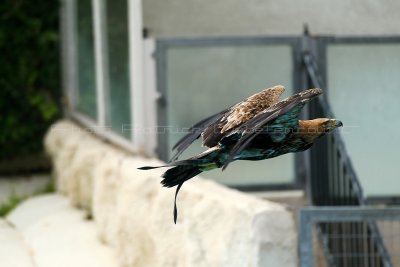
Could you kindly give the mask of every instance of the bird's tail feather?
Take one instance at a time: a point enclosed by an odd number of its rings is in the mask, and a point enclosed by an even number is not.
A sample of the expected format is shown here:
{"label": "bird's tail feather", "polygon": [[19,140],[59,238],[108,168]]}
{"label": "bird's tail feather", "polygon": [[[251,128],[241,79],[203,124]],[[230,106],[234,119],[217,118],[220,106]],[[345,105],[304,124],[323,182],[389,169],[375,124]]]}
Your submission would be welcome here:
{"label": "bird's tail feather", "polygon": [[146,166],[140,167],[137,169],[142,170],[147,170],[159,168],[166,167],[178,166],[189,165],[187,166],[199,165],[203,164],[207,161],[204,159],[190,158],[192,159],[183,160],[169,163],[169,164],[158,166]]}
{"label": "bird's tail feather", "polygon": [[179,185],[179,184],[184,182],[201,173],[202,172],[197,165],[180,165],[172,168],[166,171],[162,176],[163,180],[162,179],[161,184],[165,187],[173,187]]}
{"label": "bird's tail feather", "polygon": [[147,170],[159,168],[164,167],[173,167],[166,171],[162,176],[163,180],[161,182],[162,185],[166,187],[173,187],[178,185],[188,180],[193,177],[202,172],[199,167],[207,163],[207,160],[203,159],[187,159],[189,160],[184,160],[170,163],[170,164],[159,166],[144,166],[137,169],[143,170]]}
{"label": "bird's tail feather", "polygon": [[199,155],[189,159],[185,160],[172,162],[168,164],[160,166],[146,166],[138,168],[144,170],[148,170],[163,167],[173,167],[166,171],[162,176],[163,180],[162,179],[161,184],[165,187],[172,187],[177,186],[174,203],[174,221],[176,224],[177,216],[177,210],[176,201],[178,193],[180,189],[184,182],[190,179],[199,174],[204,170],[214,169],[218,166],[214,163],[215,157],[218,153],[217,149],[213,149],[205,152]]}
{"label": "bird's tail feather", "polygon": [[176,224],[178,214],[176,202],[178,193],[180,189],[184,182],[190,179],[198,174],[202,172],[199,168],[198,166],[182,165],[171,168],[171,169],[168,170],[162,175],[163,179],[161,182],[162,185],[166,187],[170,187],[177,186],[175,194],[174,203],[174,208],[173,212],[174,218],[174,223]]}

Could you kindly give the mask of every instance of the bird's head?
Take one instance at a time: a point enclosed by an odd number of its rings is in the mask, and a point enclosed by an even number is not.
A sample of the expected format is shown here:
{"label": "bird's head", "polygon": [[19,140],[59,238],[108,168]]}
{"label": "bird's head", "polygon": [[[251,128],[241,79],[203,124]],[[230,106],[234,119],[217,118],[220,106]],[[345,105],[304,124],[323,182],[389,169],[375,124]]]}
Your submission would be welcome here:
{"label": "bird's head", "polygon": [[318,121],[319,126],[318,129],[320,133],[328,133],[337,128],[343,126],[343,124],[340,120],[324,118],[320,118],[322,119],[316,119],[320,121]]}
{"label": "bird's head", "polygon": [[317,118],[319,119],[307,120],[300,120],[299,123],[299,132],[302,137],[306,140],[311,143],[315,141],[318,138],[330,132],[339,127],[343,127],[343,123],[340,121],[335,119],[323,118]]}

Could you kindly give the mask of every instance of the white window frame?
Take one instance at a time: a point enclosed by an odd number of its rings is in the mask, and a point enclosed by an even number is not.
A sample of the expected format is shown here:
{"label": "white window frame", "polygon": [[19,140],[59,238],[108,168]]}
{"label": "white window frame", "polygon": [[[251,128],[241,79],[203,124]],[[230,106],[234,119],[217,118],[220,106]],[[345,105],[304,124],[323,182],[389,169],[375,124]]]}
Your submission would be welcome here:
{"label": "white window frame", "polygon": [[131,152],[139,152],[149,155],[155,155],[156,141],[156,132],[152,129],[156,129],[156,107],[155,66],[152,55],[154,47],[153,42],[146,41],[146,48],[142,35],[142,0],[127,0],[128,10],[129,72],[131,121],[127,128],[131,130],[130,138],[125,138],[109,129],[106,123],[106,99],[108,88],[108,78],[107,41],[105,27],[105,0],[92,0],[92,8],[94,44],[96,100],[97,106],[97,119],[95,120],[76,109],[78,85],[77,81],[78,75],[76,65],[77,52],[76,43],[77,38],[76,11],[76,0],[64,0],[61,12],[61,19],[63,79],[63,88],[65,100],[64,113],[68,117],[94,132],[97,136]]}

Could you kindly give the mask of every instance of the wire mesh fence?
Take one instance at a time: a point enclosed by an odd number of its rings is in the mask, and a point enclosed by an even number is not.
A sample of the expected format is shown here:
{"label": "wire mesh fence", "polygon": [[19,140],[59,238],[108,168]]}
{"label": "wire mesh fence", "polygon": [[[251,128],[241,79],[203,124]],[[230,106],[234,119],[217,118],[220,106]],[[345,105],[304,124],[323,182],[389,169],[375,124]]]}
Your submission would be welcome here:
{"label": "wire mesh fence", "polygon": [[306,208],[300,211],[299,238],[300,267],[310,267],[314,266],[323,267],[327,266],[348,267],[379,267],[400,266],[400,208],[377,208],[355,207],[314,207],[310,208]]}

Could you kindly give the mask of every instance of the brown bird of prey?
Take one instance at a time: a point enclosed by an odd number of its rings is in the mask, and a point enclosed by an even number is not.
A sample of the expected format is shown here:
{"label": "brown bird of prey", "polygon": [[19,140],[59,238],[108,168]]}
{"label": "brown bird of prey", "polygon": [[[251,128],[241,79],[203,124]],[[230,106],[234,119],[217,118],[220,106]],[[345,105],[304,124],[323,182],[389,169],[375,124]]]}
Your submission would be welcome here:
{"label": "brown bird of prey", "polygon": [[279,101],[279,97],[285,90],[282,84],[263,90],[232,106],[197,123],[189,129],[189,133],[175,144],[176,153],[172,160],[176,160],[181,153],[194,141],[202,136],[204,146],[210,148],[199,155],[180,161],[175,161],[163,166],[138,168],[144,170],[162,167],[173,167],[163,174],[162,185],[166,187],[177,187],[175,195],[174,212],[174,222],[177,218],[176,197],[183,183],[202,172],[218,168],[224,169],[234,160],[247,160],[256,161],[276,157],[288,153],[303,151],[311,147],[316,139],[343,125],[341,121],[335,119],[321,118],[310,120],[299,120],[298,116],[301,110],[308,101],[322,93],[321,89],[312,89],[306,90]]}

